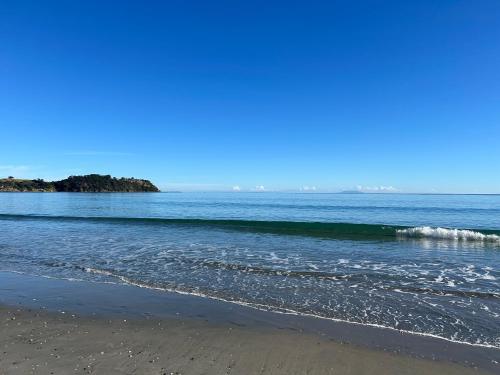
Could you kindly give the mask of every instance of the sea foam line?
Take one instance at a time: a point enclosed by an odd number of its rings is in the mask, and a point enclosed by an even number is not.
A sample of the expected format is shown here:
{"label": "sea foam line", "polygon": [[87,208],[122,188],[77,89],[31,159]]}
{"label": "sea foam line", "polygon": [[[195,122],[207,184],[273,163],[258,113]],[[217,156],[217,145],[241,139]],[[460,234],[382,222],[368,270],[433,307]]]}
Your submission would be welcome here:
{"label": "sea foam line", "polygon": [[136,287],[193,296],[234,304],[254,309],[260,311],[264,311],[281,314],[305,317],[309,317],[343,323],[352,324],[396,331],[402,333],[438,339],[458,344],[500,350],[500,347],[492,344],[475,343],[448,338],[434,334],[407,330],[397,328],[374,323],[365,323],[336,318],[323,316],[310,313],[306,313],[283,307],[278,308],[263,304],[235,300],[227,299],[221,297],[209,295],[204,293],[192,291],[185,291],[173,288],[153,286],[130,279],[124,276],[118,275],[108,271],[88,267],[84,270],[89,273],[99,274],[116,278],[125,284]]}
{"label": "sea foam line", "polygon": [[397,235],[404,237],[429,238],[438,239],[442,239],[464,241],[477,241],[500,242],[500,236],[493,234],[486,234],[475,231],[463,229],[451,229],[439,227],[419,226],[420,227],[415,227],[403,229],[399,229],[396,231]]}
{"label": "sea foam line", "polygon": [[432,338],[454,343],[476,347],[480,347],[500,350],[500,347],[492,344],[474,343],[456,340],[452,338],[448,338],[433,334],[400,329],[373,323],[365,323],[330,317],[326,317],[309,313],[300,312],[295,310],[284,308],[277,308],[262,304],[226,299],[219,297],[213,296],[198,292],[190,291],[184,291],[173,288],[159,287],[137,282],[122,276],[114,274],[108,271],[96,269],[88,267],[85,272],[104,275],[115,278],[123,282],[121,284],[108,281],[94,281],[72,278],[61,278],[37,274],[32,274],[20,271],[0,269],[0,272],[7,272],[40,277],[58,280],[64,280],[74,282],[89,282],[99,284],[104,284],[127,285],[147,289],[175,293],[183,295],[195,296],[223,302],[230,303],[250,308],[260,311],[265,311],[280,314],[315,318],[337,322],[377,328],[382,329],[386,329],[402,333]]}

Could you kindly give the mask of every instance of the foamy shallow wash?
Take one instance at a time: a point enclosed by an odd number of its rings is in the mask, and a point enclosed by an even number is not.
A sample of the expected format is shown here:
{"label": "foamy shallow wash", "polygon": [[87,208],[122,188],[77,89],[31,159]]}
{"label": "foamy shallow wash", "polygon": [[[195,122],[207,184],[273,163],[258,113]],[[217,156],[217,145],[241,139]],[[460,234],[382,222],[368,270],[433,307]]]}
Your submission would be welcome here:
{"label": "foamy shallow wash", "polygon": [[0,269],[61,278],[80,279],[98,282],[114,282],[194,294],[276,311],[310,315],[413,332],[470,344],[500,347],[500,283],[499,198],[478,196],[390,196],[266,194],[159,194],[131,195],[125,194],[69,195],[0,194]]}

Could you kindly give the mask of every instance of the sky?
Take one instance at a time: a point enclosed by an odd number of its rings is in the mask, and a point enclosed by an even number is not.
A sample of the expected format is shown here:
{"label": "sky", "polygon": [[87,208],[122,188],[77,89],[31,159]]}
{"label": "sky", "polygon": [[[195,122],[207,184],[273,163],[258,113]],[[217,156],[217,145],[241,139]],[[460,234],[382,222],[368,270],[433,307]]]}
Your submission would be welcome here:
{"label": "sky", "polygon": [[450,1],[222,1],[3,1],[0,7],[0,175],[51,180],[79,174],[96,173],[150,179],[162,189],[186,191],[294,191],[323,192],[345,190],[379,192],[500,193],[500,1]]}

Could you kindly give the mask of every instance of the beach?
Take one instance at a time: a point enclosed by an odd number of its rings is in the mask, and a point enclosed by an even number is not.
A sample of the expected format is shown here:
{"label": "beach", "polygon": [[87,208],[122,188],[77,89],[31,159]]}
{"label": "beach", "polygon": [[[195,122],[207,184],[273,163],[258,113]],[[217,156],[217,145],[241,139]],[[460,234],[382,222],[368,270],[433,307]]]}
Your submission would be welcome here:
{"label": "beach", "polygon": [[465,346],[434,339],[384,330],[260,311],[242,306],[191,296],[120,285],[96,285],[84,282],[57,280],[0,271],[1,288],[0,311],[1,330],[0,343],[0,368],[2,374],[66,374],[71,373],[120,374],[371,374],[480,374],[495,373],[500,355],[498,350]]}
{"label": "beach", "polygon": [[1,332],[0,374],[66,374],[70,373],[123,374],[433,374],[500,373],[499,287],[500,235],[497,206],[500,197],[326,194],[243,194],[207,193],[161,194],[7,193],[0,196],[0,280]]}
{"label": "beach", "polygon": [[48,374],[268,375],[409,375],[500,374],[500,179],[499,72],[500,1],[323,1],[315,2],[245,1],[30,1],[3,1],[1,8],[0,125],[0,375]]}
{"label": "beach", "polygon": [[2,335],[0,339],[2,350],[0,366],[4,374],[64,374],[73,373],[92,374],[309,374],[370,374],[374,373],[397,374],[479,374],[484,372],[475,369],[453,364],[413,358],[341,344],[311,335],[292,332],[260,331],[225,325],[212,325],[198,321],[155,319],[130,320],[85,318],[71,314],[53,314],[2,307],[0,313],[2,324]]}

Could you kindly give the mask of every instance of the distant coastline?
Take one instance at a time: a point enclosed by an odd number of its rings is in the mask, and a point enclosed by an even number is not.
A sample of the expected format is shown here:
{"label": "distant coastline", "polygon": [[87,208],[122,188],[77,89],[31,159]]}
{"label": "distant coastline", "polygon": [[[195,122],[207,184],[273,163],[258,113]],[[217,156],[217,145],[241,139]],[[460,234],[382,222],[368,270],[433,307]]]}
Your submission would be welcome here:
{"label": "distant coastline", "polygon": [[159,192],[160,190],[152,183],[149,180],[132,178],[118,178],[108,175],[90,174],[81,176],[70,176],[65,179],[57,181],[45,181],[42,179],[18,179],[11,176],[7,178],[0,179],[0,192],[91,192],[95,193],[100,192]]}
{"label": "distant coastline", "polygon": [[364,192],[357,190],[343,190],[345,191],[341,191],[336,194],[364,194]]}

